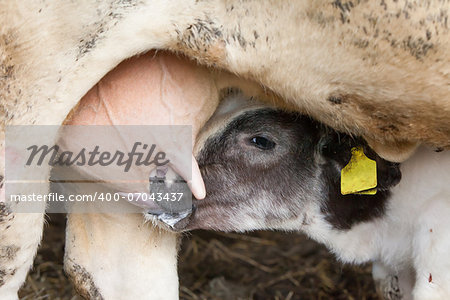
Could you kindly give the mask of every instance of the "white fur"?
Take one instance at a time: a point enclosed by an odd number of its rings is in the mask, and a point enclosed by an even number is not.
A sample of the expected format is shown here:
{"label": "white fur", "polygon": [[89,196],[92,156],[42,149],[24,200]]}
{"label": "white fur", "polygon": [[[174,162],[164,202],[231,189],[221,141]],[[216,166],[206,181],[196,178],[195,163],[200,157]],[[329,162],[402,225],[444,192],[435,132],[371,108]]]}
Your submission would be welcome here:
{"label": "white fur", "polygon": [[[114,213],[108,214],[84,213],[82,214],[71,214],[67,224],[65,263],[65,270],[83,296],[90,299],[100,295],[105,299],[125,300],[130,299],[178,299],[177,250],[177,235],[154,227],[152,224],[145,222],[141,213],[132,214]],[[98,211],[98,208],[92,207],[92,211]],[[85,276],[89,276],[90,280],[85,280]],[[124,203],[122,205],[129,206],[132,204]],[[87,204],[82,204],[84,210]],[[99,205],[93,202],[92,206]],[[101,208],[105,207],[103,202]]]}
{"label": "white fur", "polygon": [[[450,220],[447,216],[450,212],[450,151],[438,153],[426,148],[421,148],[409,159],[401,165],[402,179],[400,183],[392,189],[392,195],[389,199],[389,204],[385,215],[371,222],[360,223],[347,231],[335,230],[325,221],[317,206],[315,212],[310,212],[314,217],[314,222],[302,228],[309,236],[327,245],[343,262],[354,263],[376,262],[381,265],[387,266],[391,271],[390,275],[399,275],[411,269],[415,270],[415,282],[414,289],[403,291],[406,298],[411,292],[415,299],[448,299],[450,295],[450,261],[448,257],[450,250]],[[432,279],[429,283],[430,275]]]}

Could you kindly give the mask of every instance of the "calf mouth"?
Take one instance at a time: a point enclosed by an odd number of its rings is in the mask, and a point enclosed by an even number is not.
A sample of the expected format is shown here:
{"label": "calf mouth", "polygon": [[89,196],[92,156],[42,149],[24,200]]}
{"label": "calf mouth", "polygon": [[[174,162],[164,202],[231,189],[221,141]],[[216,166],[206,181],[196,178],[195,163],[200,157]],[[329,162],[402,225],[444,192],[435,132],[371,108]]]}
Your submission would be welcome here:
{"label": "calf mouth", "polygon": [[164,177],[150,177],[150,195],[176,195],[179,197],[166,197],[162,196],[161,199],[156,199],[150,202],[149,205],[143,206],[146,215],[163,227],[176,232],[184,231],[188,226],[195,212],[197,207],[195,203],[197,200],[192,194],[186,181],[178,175],[174,180],[168,180]]}
{"label": "calf mouth", "polygon": [[150,210],[146,212],[147,215],[153,217],[160,224],[172,231],[179,232],[185,231],[190,223],[191,220],[196,210],[196,206],[194,203],[191,208],[181,212],[154,212]]}

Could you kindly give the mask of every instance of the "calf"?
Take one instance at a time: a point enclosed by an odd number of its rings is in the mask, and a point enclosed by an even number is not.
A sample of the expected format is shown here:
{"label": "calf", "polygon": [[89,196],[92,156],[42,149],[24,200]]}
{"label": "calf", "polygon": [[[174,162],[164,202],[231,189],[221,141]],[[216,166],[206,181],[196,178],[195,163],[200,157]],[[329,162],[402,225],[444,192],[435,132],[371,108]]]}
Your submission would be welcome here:
{"label": "calf", "polygon": [[[449,198],[450,194],[450,151],[437,153],[429,149],[421,148],[408,160],[401,164],[389,162],[381,158],[362,140],[333,130],[305,116],[249,102],[239,103],[241,96],[236,95],[220,107],[201,133],[196,146],[197,157],[207,190],[207,197],[203,200],[194,202],[195,209],[189,219],[174,225],[175,230],[208,229],[227,231],[245,231],[259,229],[273,229],[304,232],[310,237],[324,244],[344,262],[355,263],[374,262],[373,275],[382,294],[389,299],[447,299],[450,295],[450,262],[448,255],[450,248],[450,222],[447,216],[450,212]],[[376,195],[341,194],[340,185],[341,170],[349,161],[353,147],[362,147],[366,155],[377,162],[377,191]]]}

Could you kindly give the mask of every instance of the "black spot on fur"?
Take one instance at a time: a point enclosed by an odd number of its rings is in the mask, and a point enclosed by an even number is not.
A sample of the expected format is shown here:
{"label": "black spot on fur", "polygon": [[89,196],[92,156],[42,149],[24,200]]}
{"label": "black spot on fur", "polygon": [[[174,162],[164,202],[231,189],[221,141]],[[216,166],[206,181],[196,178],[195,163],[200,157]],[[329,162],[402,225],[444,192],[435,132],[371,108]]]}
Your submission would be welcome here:
{"label": "black spot on fur", "polygon": [[246,39],[242,36],[240,29],[238,27],[238,29],[232,32],[231,32],[230,36],[231,38],[234,42],[238,42],[241,47],[241,48],[245,49],[247,44],[247,43]]}
{"label": "black spot on fur", "polygon": [[13,78],[14,70],[14,66],[12,65],[8,65],[4,64],[1,65],[0,74],[1,74],[0,78],[5,80],[8,79]]}
{"label": "black spot on fur", "polygon": [[71,263],[70,266],[64,266],[67,268],[65,271],[74,284],[75,288],[80,295],[87,299],[103,300],[104,299],[95,285],[94,281],[91,274],[83,267],[80,265],[75,263]]}
{"label": "black spot on fur", "polygon": [[327,99],[330,103],[335,104],[342,104],[342,98],[337,96],[331,96]]}
{"label": "black spot on fur", "polygon": [[337,8],[342,11],[340,12],[347,13],[351,11],[351,10],[354,6],[352,2],[353,1],[350,1],[344,2],[340,0],[336,0],[332,2],[332,5],[336,8]]}
{"label": "black spot on fur", "polygon": [[93,33],[93,35],[86,40],[82,39],[79,42],[79,53],[77,57],[77,59],[81,58],[83,55],[89,52],[93,49],[95,48],[97,42],[100,38],[100,36],[104,31],[103,27],[102,29],[101,27],[97,32]]}
{"label": "black spot on fur", "polygon": [[134,9],[139,6],[139,2],[127,0],[119,0],[115,1],[112,1],[108,8],[104,11],[98,9],[99,20],[90,25],[86,28],[87,34],[79,40],[78,48],[78,52],[76,56],[76,61],[77,61],[86,54],[90,52],[97,47],[97,44],[105,37],[105,33],[115,26],[123,17],[129,10]]}
{"label": "black spot on fur", "polygon": [[1,266],[0,273],[0,287],[6,283],[16,272],[16,269],[12,268],[5,268],[6,264],[7,265],[16,258],[17,254],[17,253],[20,249],[20,247],[12,245],[8,245],[10,246],[6,246],[0,247],[0,268]]}
{"label": "black spot on fur", "polygon": [[353,43],[356,47],[363,49],[367,48],[369,45],[369,41],[364,39],[355,39]]}
{"label": "black spot on fur", "polygon": [[20,247],[12,245],[8,246],[6,246],[0,247],[0,262],[3,261],[8,261],[12,260],[16,257],[17,253],[20,249]]}
{"label": "black spot on fur", "polygon": [[[178,43],[177,44],[177,49],[185,49],[197,53],[206,54],[212,47],[217,46],[218,43],[226,41],[228,44],[229,42],[228,36],[224,39],[223,31],[222,33],[223,28],[220,26],[218,26],[210,17],[206,16],[203,18],[198,18],[193,21],[195,22],[190,24],[182,31],[175,29],[177,36]],[[197,59],[201,59],[198,56]]]}
{"label": "black spot on fur", "polygon": [[4,202],[0,202],[0,223],[5,222],[11,221],[14,217],[14,215],[11,210],[9,206]]}
{"label": "black spot on fur", "polygon": [[415,39],[411,36],[408,36],[407,38],[402,41],[402,45],[403,49],[407,50],[413,56],[417,59],[419,60],[425,57],[428,53],[428,52],[434,48],[434,44],[432,43],[426,42],[423,38],[419,37],[420,38]]}
{"label": "black spot on fur", "polygon": [[344,2],[340,0],[336,0],[332,2],[332,6],[340,10],[340,17],[342,24],[349,23],[348,15],[354,6],[353,2],[351,1]]}
{"label": "black spot on fur", "polygon": [[384,133],[395,134],[399,132],[399,131],[398,127],[392,124],[388,124],[388,125],[381,126],[379,127],[380,131]]}
{"label": "black spot on fur", "polygon": [[197,44],[196,40],[202,40],[205,44],[209,43],[214,40],[222,37],[222,32],[208,16],[204,19],[195,19],[195,23],[188,25],[185,31],[181,37],[180,35],[181,40],[188,45],[191,45],[190,48],[195,49],[201,48],[195,44]]}
{"label": "black spot on fur", "polygon": [[5,282],[5,278],[7,274],[5,271],[6,270],[0,269],[0,287],[4,285]]}

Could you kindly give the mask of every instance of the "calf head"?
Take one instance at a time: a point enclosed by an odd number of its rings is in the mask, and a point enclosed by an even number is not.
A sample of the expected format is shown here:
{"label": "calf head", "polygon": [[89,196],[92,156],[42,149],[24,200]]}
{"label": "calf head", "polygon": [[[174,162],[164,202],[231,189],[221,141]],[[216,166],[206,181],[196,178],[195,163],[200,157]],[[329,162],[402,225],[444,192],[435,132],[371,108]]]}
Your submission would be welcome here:
{"label": "calf head", "polygon": [[[382,215],[389,195],[389,189],[399,182],[401,175],[398,164],[384,160],[371,150],[363,140],[333,130],[305,116],[246,101],[239,107],[237,103],[239,96],[234,96],[234,104],[224,102],[200,134],[196,148],[197,158],[206,187],[207,195],[204,200],[194,200],[194,209],[189,218],[175,226],[176,230],[209,229],[224,231],[242,231],[260,229],[298,229],[304,224],[312,221],[312,215],[321,214],[330,225],[338,229],[348,229],[354,224]],[[340,191],[340,171],[351,159],[351,148],[361,146],[367,156],[377,162],[378,192],[374,195],[342,195]]]}

